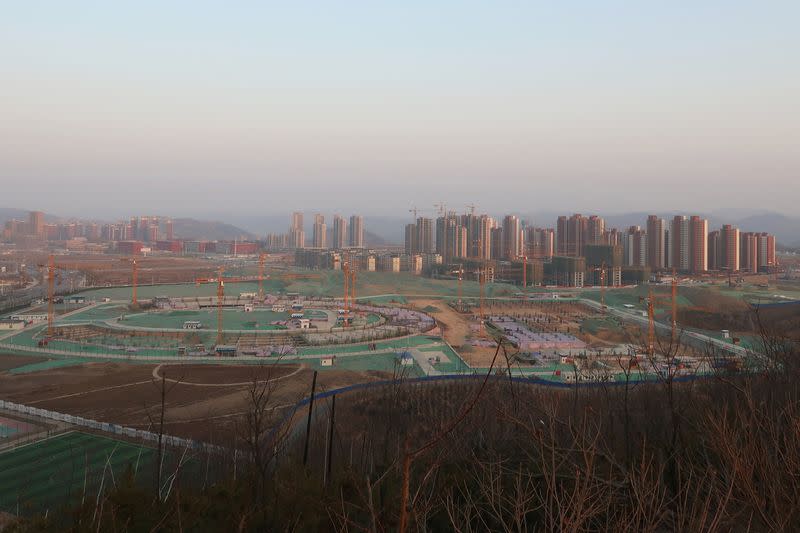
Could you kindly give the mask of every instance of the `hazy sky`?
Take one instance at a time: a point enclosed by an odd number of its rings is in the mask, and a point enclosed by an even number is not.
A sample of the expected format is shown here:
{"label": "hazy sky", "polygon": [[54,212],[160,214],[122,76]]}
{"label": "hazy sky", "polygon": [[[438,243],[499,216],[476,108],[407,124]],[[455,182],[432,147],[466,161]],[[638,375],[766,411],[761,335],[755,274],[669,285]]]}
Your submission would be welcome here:
{"label": "hazy sky", "polygon": [[460,209],[472,201],[485,211],[556,209],[610,212],[756,206],[796,214],[800,189],[800,1],[789,1],[565,2],[452,1],[182,2],[35,1],[3,2],[0,22],[0,207],[40,208],[63,215],[150,212],[178,215],[241,211],[280,214],[297,208],[403,214],[413,203],[425,208],[440,200]]}

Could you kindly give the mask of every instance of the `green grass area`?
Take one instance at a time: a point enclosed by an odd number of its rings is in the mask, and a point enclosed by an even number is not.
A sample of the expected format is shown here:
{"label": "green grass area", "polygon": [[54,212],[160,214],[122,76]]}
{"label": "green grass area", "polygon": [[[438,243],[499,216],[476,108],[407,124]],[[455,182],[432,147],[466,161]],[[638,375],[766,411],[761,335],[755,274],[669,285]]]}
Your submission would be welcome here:
{"label": "green grass area", "polygon": [[369,297],[365,299],[358,298],[360,303],[366,303],[376,305],[403,304],[405,304],[408,302],[406,298],[402,296],[398,295],[385,295],[381,296],[377,296]]}
{"label": "green grass area", "polygon": [[6,338],[3,342],[21,345],[22,346],[36,346],[36,342],[33,338],[33,336],[44,328],[35,326],[33,327],[29,327],[14,335],[12,337]]}
{"label": "green grass area", "polygon": [[[137,297],[142,300],[153,298],[157,296],[184,297],[191,297],[196,296],[207,297],[216,295],[217,286],[213,283],[197,285],[192,283],[185,284],[145,285],[137,286]],[[103,288],[90,289],[79,293],[89,299],[99,300],[106,297],[116,300],[129,300],[131,296],[131,287],[109,287]],[[258,281],[239,282],[225,283],[225,294],[230,297],[235,296],[243,292],[258,292]],[[285,283],[279,280],[264,280],[264,292],[282,292],[285,287]],[[140,283],[147,282],[140,278]]]}
{"label": "green grass area", "polygon": [[51,359],[46,361],[42,361],[21,366],[9,370],[9,374],[22,374],[49,370],[57,368],[80,365],[94,360],[86,358],[60,358],[58,359]]}
{"label": "green grass area", "polygon": [[[742,334],[734,332],[730,332],[731,337],[739,338],[740,342],[739,345],[746,349],[756,351],[762,351],[764,347],[763,339],[759,336],[754,334]],[[725,339],[721,331],[717,330],[706,330],[695,328],[684,328],[688,331],[696,332],[732,345],[734,340],[731,338]]]}
{"label": "green grass area", "polygon": [[581,324],[582,330],[591,334],[595,334],[602,330],[612,330],[617,331],[622,329],[621,319],[611,316],[600,318],[588,318],[583,320]]}
{"label": "green grass area", "polygon": [[419,351],[425,353],[430,353],[434,355],[441,353],[450,361],[447,362],[442,362],[434,364],[434,368],[439,371],[445,373],[468,373],[473,371],[469,367],[455,351],[446,344],[442,344],[438,346],[423,347],[419,348]]}
{"label": "green grass area", "polygon": [[[360,271],[357,277],[356,293],[360,299],[371,296],[402,294],[406,295],[457,296],[458,290],[458,284],[456,280],[433,279],[408,273],[376,272],[368,272]],[[341,296],[343,292],[343,274],[339,271],[322,271],[314,273],[321,277],[317,280],[298,280],[287,287],[287,291],[310,295],[329,296]],[[520,289],[515,285],[496,283],[486,285],[486,295],[490,297],[511,296]],[[463,296],[478,297],[480,289],[477,281],[463,281]]]}
{"label": "green grass area", "polygon": [[378,371],[403,373],[407,377],[417,377],[425,375],[422,371],[416,364],[407,366],[400,366],[396,363],[397,357],[395,353],[374,353],[376,354],[353,356],[336,357],[335,367],[322,367],[319,360],[308,361],[309,367],[319,370],[333,369],[357,371]]}
{"label": "green grass area", "polygon": [[[438,337],[423,335],[418,335],[404,338],[376,342],[376,350],[400,350],[423,345],[435,343],[441,343],[441,339]],[[299,355],[322,355],[334,353],[353,353],[369,351],[368,343],[360,343],[349,345],[331,345],[319,347],[304,347],[299,350]]]}
{"label": "green grass area", "polygon": [[780,303],[795,300],[800,301],[800,287],[787,284],[771,285],[765,289],[754,285],[748,285],[741,287],[736,287],[720,286],[718,290],[722,294],[751,303]]}
{"label": "green grass area", "polygon": [[[651,288],[656,299],[655,308],[657,312],[668,310],[671,306],[671,287],[663,285],[637,285],[639,286],[616,289],[609,289],[605,291],[605,301],[608,306],[619,308],[627,304],[635,305],[635,309],[644,311],[648,308],[645,301],[649,296]],[[689,287],[679,286],[677,292],[677,303],[678,307],[695,306],[706,306],[724,303],[728,296],[720,292],[719,287],[693,286]],[[600,290],[587,290],[580,294],[585,298],[599,302],[601,298]]]}
{"label": "green grass area", "polygon": [[71,432],[19,448],[0,453],[0,510],[16,514],[28,515],[32,513],[55,509],[81,498],[85,481],[89,491],[99,488],[107,462],[110,469],[106,469],[106,484],[113,483],[112,479],[119,480],[128,466],[138,464],[139,474],[149,481],[156,455],[154,449],[131,443],[89,433]]}
{"label": "green grass area", "polygon": [[103,304],[96,307],[79,312],[65,318],[57,318],[58,323],[64,323],[85,322],[90,321],[95,322],[108,320],[129,312],[128,306],[116,304]]}
{"label": "green grass area", "polygon": [[[185,321],[198,321],[202,323],[204,329],[216,329],[217,321],[217,310],[209,308],[201,310],[181,310],[139,313],[126,315],[119,323],[124,326],[170,329],[181,329]],[[280,313],[269,310],[255,310],[251,312],[235,309],[223,309],[224,326],[226,330],[274,330],[278,327],[270,323],[274,321],[285,321],[289,319],[288,313]]]}
{"label": "green grass area", "polygon": [[[139,354],[144,355],[176,355],[177,342],[175,339],[151,337],[99,337],[90,342],[76,342],[64,340],[52,340],[47,344],[48,349],[70,352],[70,356],[79,357],[83,354],[102,354],[106,353],[131,356]],[[41,332],[45,326],[38,326],[23,331],[4,341],[11,344],[26,347],[37,347],[38,339],[34,337]],[[142,352],[132,352],[126,351],[125,346],[132,346],[138,348]],[[118,346],[122,348],[112,348],[108,346]],[[215,333],[206,333],[210,336]]]}

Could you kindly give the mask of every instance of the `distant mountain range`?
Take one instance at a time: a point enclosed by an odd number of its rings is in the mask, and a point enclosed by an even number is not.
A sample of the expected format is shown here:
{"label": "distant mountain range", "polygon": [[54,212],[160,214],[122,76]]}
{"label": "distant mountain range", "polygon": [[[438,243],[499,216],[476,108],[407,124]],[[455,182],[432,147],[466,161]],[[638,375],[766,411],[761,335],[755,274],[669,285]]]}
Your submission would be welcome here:
{"label": "distant mountain range", "polygon": [[246,230],[228,223],[217,221],[199,220],[191,218],[174,218],[173,221],[173,230],[175,238],[179,239],[196,240],[251,240],[257,237]]}
{"label": "distant mountain range", "polygon": [[[375,247],[394,245],[402,245],[404,224],[408,223],[406,219],[399,217],[364,217],[364,235],[365,245]],[[287,233],[289,226],[289,215],[249,215],[232,214],[228,215],[218,215],[218,218],[222,218],[263,238],[268,233]],[[305,220],[306,242],[310,241],[312,233],[312,214],[306,213]],[[328,239],[331,239],[332,221],[332,216],[325,216],[328,228]]]}
{"label": "distant mountain range", "polygon": [[[16,219],[17,220],[27,221],[29,216],[29,210],[13,208],[6,208],[0,207],[0,224],[4,224],[8,220]],[[45,214],[45,221],[48,223],[54,223],[60,220],[59,217],[47,214]]]}
{"label": "distant mountain range", "polygon": [[[173,218],[174,233],[177,238],[197,240],[223,240],[263,238],[267,233],[282,233],[288,231],[289,215],[242,215],[235,213],[216,213],[213,218],[226,220],[226,222],[201,218]],[[725,224],[733,224],[743,231],[765,231],[775,235],[779,244],[791,247],[800,247],[800,217],[765,211],[738,209],[721,209],[708,214],[696,213],[709,219],[710,230]],[[404,239],[404,226],[411,222],[411,216],[365,216],[365,245],[377,247],[402,244]],[[633,225],[645,226],[648,214],[655,214],[666,219],[671,218],[675,213],[632,212],[623,214],[604,215],[607,227],[615,227],[621,230]],[[521,217],[537,226],[554,227],[558,216],[567,212],[540,212],[522,213]],[[0,224],[10,219],[27,220],[28,210],[0,207]],[[45,220],[50,223],[70,220],[46,213]],[[307,240],[311,237],[310,214],[306,219]],[[332,222],[326,217],[330,231]]]}

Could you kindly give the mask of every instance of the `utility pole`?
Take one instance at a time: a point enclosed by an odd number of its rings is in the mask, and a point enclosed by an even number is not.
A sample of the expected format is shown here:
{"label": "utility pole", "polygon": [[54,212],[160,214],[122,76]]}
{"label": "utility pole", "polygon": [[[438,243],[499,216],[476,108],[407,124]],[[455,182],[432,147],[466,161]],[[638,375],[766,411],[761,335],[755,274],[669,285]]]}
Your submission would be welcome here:
{"label": "utility pole", "polygon": [[326,487],[330,481],[332,468],[332,457],[335,421],[335,411],[336,395],[334,394],[331,401],[331,408],[329,422],[328,444],[325,462],[325,468],[323,484]]}
{"label": "utility pole", "polygon": [[309,406],[307,421],[306,434],[304,446],[303,463],[304,467],[307,465],[310,436],[311,427],[313,410],[314,398],[316,385],[317,375],[317,371],[315,370],[313,375],[311,392]]}
{"label": "utility pole", "polygon": [[165,414],[165,405],[166,389],[165,385],[166,381],[166,373],[162,374],[160,415],[158,441],[155,487],[156,495],[159,501],[161,500],[160,492],[162,473],[163,459],[162,461],[163,447],[163,430]]}

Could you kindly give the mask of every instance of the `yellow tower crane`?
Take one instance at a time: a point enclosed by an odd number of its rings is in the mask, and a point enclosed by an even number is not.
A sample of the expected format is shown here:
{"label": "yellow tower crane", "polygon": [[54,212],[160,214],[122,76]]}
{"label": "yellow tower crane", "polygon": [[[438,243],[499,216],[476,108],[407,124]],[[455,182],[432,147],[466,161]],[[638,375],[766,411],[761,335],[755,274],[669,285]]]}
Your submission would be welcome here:
{"label": "yellow tower crane", "polygon": [[527,293],[527,255],[523,255],[523,274],[522,279],[523,293]]}
{"label": "yellow tower crane", "polygon": [[356,285],[357,271],[358,269],[354,267],[354,263],[351,263],[350,272],[351,279],[350,282],[350,296],[351,306],[355,305],[356,301]]}
{"label": "yellow tower crane", "polygon": [[[667,301],[666,297],[654,295],[652,288],[648,288],[648,300],[647,304],[648,314],[648,352],[650,356],[654,356],[655,342],[655,306],[657,301]],[[677,279],[673,270],[673,276],[672,280],[670,297],[671,313],[671,341],[673,345],[677,340]]]}
{"label": "yellow tower crane", "polygon": [[343,320],[343,326],[347,326],[350,322],[349,309],[349,291],[350,271],[349,262],[346,258],[342,266],[343,276],[343,286],[344,291],[343,300],[343,307],[344,311]]}
{"label": "yellow tower crane", "polygon": [[344,326],[349,326],[351,323],[351,308],[355,305],[356,293],[356,288],[357,270],[354,266],[351,256],[348,254],[342,266],[343,273],[344,293],[344,317],[343,315]]}
{"label": "yellow tower crane", "polygon": [[485,296],[486,272],[486,268],[484,264],[479,271],[479,335],[483,337],[486,335],[484,324],[484,300]]}
{"label": "yellow tower crane", "polygon": [[259,256],[259,261],[258,280],[259,284],[258,289],[258,294],[259,300],[263,302],[264,297],[264,293],[263,282],[265,278],[265,262],[268,254],[262,252]]}
{"label": "yellow tower crane", "polygon": [[217,283],[217,335],[216,344],[218,345],[223,344],[224,316],[223,312],[224,304],[224,286],[225,282],[236,282],[247,281],[247,279],[238,277],[224,278],[224,267],[220,267],[218,271],[218,278],[197,278],[195,282],[197,286],[206,283]]}
{"label": "yellow tower crane", "polygon": [[132,296],[131,303],[133,307],[137,307],[138,305],[137,289],[138,279],[138,267],[137,262],[135,257],[131,258],[132,272],[131,276],[132,282]]}
{"label": "yellow tower crane", "polygon": [[463,275],[464,273],[463,264],[460,264],[457,272],[458,276],[458,308],[459,312],[463,312],[464,308],[463,307]]}
{"label": "yellow tower crane", "polygon": [[55,264],[54,255],[50,254],[48,258],[47,270],[48,290],[48,328],[47,326],[48,337],[52,337],[53,333],[54,313],[54,303],[55,281]]}

